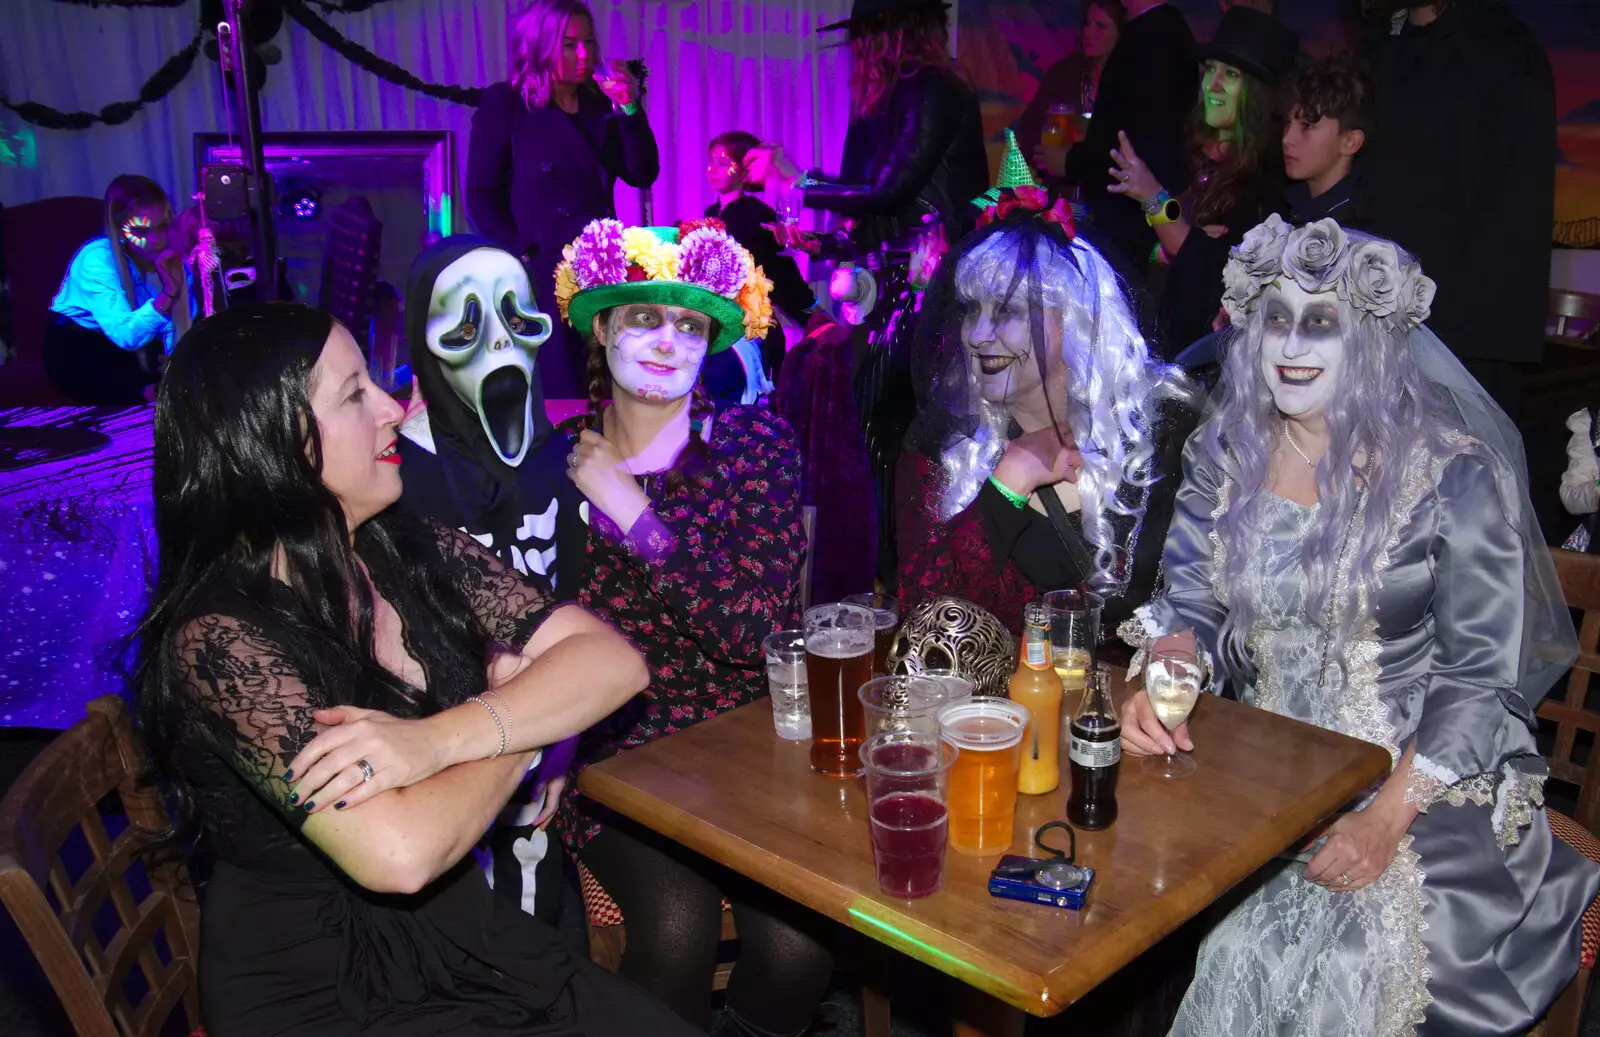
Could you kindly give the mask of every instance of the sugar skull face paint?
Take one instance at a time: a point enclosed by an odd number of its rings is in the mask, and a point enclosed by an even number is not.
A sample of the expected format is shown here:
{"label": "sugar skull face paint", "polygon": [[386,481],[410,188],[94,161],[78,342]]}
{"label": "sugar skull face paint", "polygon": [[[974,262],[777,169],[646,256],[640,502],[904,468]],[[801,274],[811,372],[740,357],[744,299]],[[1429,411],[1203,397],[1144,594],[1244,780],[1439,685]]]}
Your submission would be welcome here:
{"label": "sugar skull face paint", "polygon": [[516,258],[500,249],[477,248],[455,260],[441,272],[433,287],[425,328],[427,350],[440,360],[443,377],[460,399],[479,416],[485,433],[502,460],[510,466],[520,465],[531,444],[534,373],[538,347],[552,334],[551,318],[538,311],[525,269]]}
{"label": "sugar skull face paint", "polygon": [[697,310],[650,304],[636,304],[617,308],[598,319],[607,325],[601,340],[606,343],[608,365],[616,391],[654,402],[677,400],[690,394],[704,362],[713,329],[713,320]]}

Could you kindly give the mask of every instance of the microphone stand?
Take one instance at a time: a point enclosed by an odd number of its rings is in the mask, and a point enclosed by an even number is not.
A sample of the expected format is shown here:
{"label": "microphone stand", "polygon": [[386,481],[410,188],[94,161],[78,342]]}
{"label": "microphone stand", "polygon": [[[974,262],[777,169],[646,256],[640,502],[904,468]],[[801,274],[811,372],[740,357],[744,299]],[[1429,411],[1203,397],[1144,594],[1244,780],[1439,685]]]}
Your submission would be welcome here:
{"label": "microphone stand", "polygon": [[239,100],[242,113],[242,134],[241,163],[246,169],[246,195],[250,218],[252,251],[256,270],[255,297],[258,301],[276,301],[279,296],[275,226],[272,216],[272,185],[264,162],[259,95],[251,82],[246,56],[251,51],[244,34],[244,12],[251,0],[223,0],[226,20],[218,26],[219,56],[228,79],[225,90],[230,89]]}

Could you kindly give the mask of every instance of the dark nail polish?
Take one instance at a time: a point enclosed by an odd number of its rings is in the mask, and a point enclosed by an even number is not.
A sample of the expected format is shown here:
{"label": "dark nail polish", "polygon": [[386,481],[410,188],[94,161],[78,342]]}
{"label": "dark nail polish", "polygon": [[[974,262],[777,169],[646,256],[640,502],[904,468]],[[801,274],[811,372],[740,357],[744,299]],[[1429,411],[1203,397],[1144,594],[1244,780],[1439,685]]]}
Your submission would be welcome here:
{"label": "dark nail polish", "polygon": [[345,808],[348,802],[345,801],[338,801],[335,805],[335,810],[341,810]]}
{"label": "dark nail polish", "polygon": [[304,805],[304,809],[308,812],[314,809],[315,804],[314,801],[307,801]]}
{"label": "dark nail polish", "polygon": [[294,770],[287,770],[282,776],[282,780],[286,783],[290,783],[293,779]]}
{"label": "dark nail polish", "polygon": [[290,796],[288,801],[290,805],[294,805],[298,802],[300,797],[298,793],[294,793]]}

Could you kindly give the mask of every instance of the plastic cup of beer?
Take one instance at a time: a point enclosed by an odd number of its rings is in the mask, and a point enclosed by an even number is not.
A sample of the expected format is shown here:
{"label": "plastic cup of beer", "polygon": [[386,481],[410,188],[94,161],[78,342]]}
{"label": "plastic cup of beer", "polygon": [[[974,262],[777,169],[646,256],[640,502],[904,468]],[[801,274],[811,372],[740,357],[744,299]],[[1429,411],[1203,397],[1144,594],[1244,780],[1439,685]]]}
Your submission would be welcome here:
{"label": "plastic cup of beer", "polygon": [[976,682],[970,678],[953,669],[943,668],[924,668],[916,676],[931,678],[938,681],[946,687],[945,701],[947,705],[960,699],[972,697],[976,692]]}
{"label": "plastic cup of beer", "polygon": [[[1062,682],[1067,701],[1075,703],[1074,692],[1080,697],[1087,684],[1088,674],[1093,662],[1094,649],[1098,645],[1100,618],[1104,603],[1098,595],[1080,589],[1051,591],[1043,597],[1051,612],[1051,633],[1053,665]],[[1073,710],[1063,709],[1063,715],[1069,715]]]}
{"label": "plastic cup of beer", "polygon": [[935,734],[913,731],[891,731],[870,736],[859,749],[860,762],[865,769],[873,851],[879,887],[886,894],[905,899],[923,898],[941,888],[944,855],[948,837],[947,781],[952,767],[959,757],[958,749]]}
{"label": "plastic cup of beer", "polygon": [[979,696],[949,704],[938,713],[942,738],[960,750],[949,780],[948,797],[950,847],[963,855],[982,857],[1003,853],[1012,843],[1023,737],[1031,718],[1028,709],[1009,699]]}
{"label": "plastic cup of beer", "polygon": [[930,677],[895,676],[876,677],[861,686],[857,693],[862,705],[868,738],[885,731],[913,731],[938,737],[939,733],[938,711],[946,704],[947,694],[945,685]]}
{"label": "plastic cup of beer", "polygon": [[812,731],[810,764],[814,772],[830,777],[853,778],[862,773],[858,750],[867,735],[858,689],[872,678],[875,619],[873,611],[863,606],[840,603],[812,607],[804,615],[804,635]]}
{"label": "plastic cup of beer", "polygon": [[768,635],[763,644],[776,734],[782,739],[795,741],[808,739],[813,735],[809,700],[804,635],[803,630],[781,630]]}
{"label": "plastic cup of beer", "polygon": [[879,593],[864,593],[847,596],[843,599],[844,603],[862,606],[873,610],[875,616],[874,673],[877,677],[889,674],[888,657],[900,619],[899,604],[894,597]]}

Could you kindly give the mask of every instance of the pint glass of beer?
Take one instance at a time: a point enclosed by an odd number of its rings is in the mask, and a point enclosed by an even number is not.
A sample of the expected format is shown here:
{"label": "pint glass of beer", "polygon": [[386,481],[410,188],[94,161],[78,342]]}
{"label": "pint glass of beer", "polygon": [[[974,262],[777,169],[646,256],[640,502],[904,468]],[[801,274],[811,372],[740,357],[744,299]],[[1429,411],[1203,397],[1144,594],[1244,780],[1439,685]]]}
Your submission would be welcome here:
{"label": "pint glass of beer", "polygon": [[889,675],[888,656],[900,619],[898,601],[891,596],[879,593],[864,593],[849,596],[843,599],[846,604],[860,605],[874,611],[876,625],[873,667],[875,677]]}
{"label": "pint glass of beer", "polygon": [[1012,842],[1023,736],[1032,717],[1024,706],[1005,698],[971,697],[945,706],[938,715],[943,739],[960,749],[948,785],[949,838],[951,848],[964,855],[981,857],[1003,853]]}
{"label": "pint glass of beer", "polygon": [[852,778],[863,773],[858,751],[865,738],[865,721],[857,690],[871,679],[876,619],[872,608],[842,603],[812,607],[804,615],[804,632],[813,735],[809,764],[815,772],[831,777]]}

